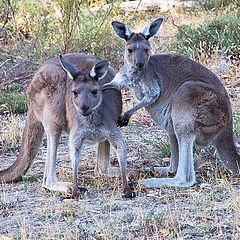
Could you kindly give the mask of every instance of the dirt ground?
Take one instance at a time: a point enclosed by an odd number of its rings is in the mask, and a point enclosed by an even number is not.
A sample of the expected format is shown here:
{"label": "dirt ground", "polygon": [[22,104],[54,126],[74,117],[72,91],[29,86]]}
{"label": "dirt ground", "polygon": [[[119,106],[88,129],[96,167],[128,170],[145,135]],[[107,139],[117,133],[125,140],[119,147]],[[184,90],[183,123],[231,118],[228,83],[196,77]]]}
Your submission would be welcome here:
{"label": "dirt ground", "polygon": [[[210,153],[206,153],[201,156],[195,156],[198,182],[193,187],[186,189],[167,188],[163,187],[159,190],[139,191],[137,197],[131,201],[122,198],[119,178],[108,178],[102,179],[93,175],[95,155],[94,148],[85,147],[79,171],[81,185],[88,188],[89,192],[75,201],[60,193],[49,192],[41,187],[45,158],[46,146],[43,145],[31,169],[24,180],[18,183],[1,185],[0,192],[0,233],[16,239],[178,239],[240,239],[239,211],[240,179],[231,180],[227,178],[216,160]],[[162,162],[155,156],[160,152],[153,143],[158,139],[165,138],[165,133],[153,126],[137,126],[133,124],[123,131],[128,151],[128,167],[129,177],[136,181],[139,173],[144,174],[144,166],[159,166]],[[71,180],[71,169],[68,154],[67,136],[63,136],[58,150],[58,173],[61,180]],[[14,161],[16,154],[8,154],[1,158],[1,169]],[[112,165],[116,165],[116,156],[112,154]],[[164,157],[163,162],[167,163],[169,159]],[[148,142],[144,139],[150,140],[154,142]]]}
{"label": "dirt ground", "polygon": [[[41,187],[47,145],[43,143],[35,160],[32,167],[25,177],[23,181],[11,184],[2,184],[0,188],[0,239],[6,239],[1,236],[7,236],[13,239],[240,239],[240,179],[230,179],[222,166],[218,161],[211,148],[195,151],[195,166],[197,173],[197,182],[193,187],[180,189],[163,187],[157,190],[147,190],[136,187],[137,196],[134,200],[123,199],[120,186],[121,182],[119,177],[106,177],[102,178],[94,175],[95,155],[95,146],[86,146],[83,151],[79,171],[79,181],[82,187],[86,187],[89,191],[76,200],[70,199],[61,192],[51,192]],[[170,157],[164,157],[164,145],[168,145],[168,138],[165,132],[153,124],[144,110],[135,115],[129,126],[122,129],[128,152],[128,176],[131,181],[138,183],[139,178],[155,176],[154,170],[150,174],[146,171],[147,167],[168,165]],[[58,152],[57,168],[59,177],[62,181],[72,181],[72,173],[68,153],[68,136],[62,136]],[[16,158],[17,152],[13,153],[8,152],[1,155],[1,169],[7,168]],[[123,92],[125,109],[131,106],[131,97],[128,91]],[[111,152],[111,166],[117,170],[118,164],[115,154]]]}
{"label": "dirt ground", "polygon": [[[240,178],[231,179],[218,160],[213,148],[196,149],[194,154],[197,183],[189,188],[170,188],[164,187],[160,189],[148,190],[138,187],[139,179],[156,176],[155,172],[150,169],[155,166],[165,166],[169,165],[168,138],[166,132],[155,126],[150,119],[145,111],[141,109],[133,118],[129,126],[122,129],[127,148],[128,158],[128,174],[129,180],[136,183],[136,191],[137,195],[135,199],[122,199],[120,177],[99,177],[94,175],[95,157],[95,146],[88,146],[83,149],[79,170],[79,181],[82,187],[86,187],[89,191],[77,199],[70,199],[62,192],[51,192],[41,187],[46,154],[46,145],[44,141],[31,168],[23,180],[17,183],[0,185],[0,240],[6,239],[97,239],[133,239],[137,240],[150,239],[216,239],[220,240],[231,239],[240,239]],[[240,101],[240,76],[228,74],[221,77],[217,68],[220,63],[210,61],[205,64],[219,76],[227,89],[233,108],[233,112],[239,111]],[[63,135],[58,149],[57,166],[58,175],[61,181],[72,181],[72,171],[68,153],[68,137]],[[4,78],[0,85],[12,83],[20,83],[27,87],[34,71],[24,72],[24,66],[18,58],[15,63],[18,70],[14,74]],[[4,169],[15,161],[18,151],[0,153],[0,169]],[[134,102],[130,92],[123,90],[124,111],[130,108]],[[119,169],[115,153],[111,152],[111,166],[115,169]],[[0,122],[4,124],[6,115],[0,115]],[[235,141],[240,153],[240,138]]]}

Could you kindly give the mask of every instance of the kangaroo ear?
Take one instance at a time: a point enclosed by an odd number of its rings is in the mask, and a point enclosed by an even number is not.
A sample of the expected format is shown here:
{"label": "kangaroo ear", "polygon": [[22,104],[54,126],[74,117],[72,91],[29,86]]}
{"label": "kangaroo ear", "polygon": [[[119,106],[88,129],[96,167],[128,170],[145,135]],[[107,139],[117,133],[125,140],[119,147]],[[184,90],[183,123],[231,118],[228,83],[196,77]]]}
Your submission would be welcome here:
{"label": "kangaroo ear", "polygon": [[103,60],[99,62],[93,66],[90,72],[90,76],[99,80],[103,78],[107,73],[108,69],[108,60]]}
{"label": "kangaroo ear", "polygon": [[62,68],[66,71],[67,75],[73,80],[76,78],[80,71],[74,66],[63,59],[64,58],[60,55],[59,57]]}
{"label": "kangaroo ear", "polygon": [[128,26],[122,23],[117,21],[113,21],[112,24],[112,25],[114,29],[114,30],[119,38],[124,39],[126,41],[130,38],[133,33],[132,32]]}
{"label": "kangaroo ear", "polygon": [[151,23],[146,27],[144,29],[142,32],[142,33],[145,37],[147,40],[155,35],[158,31],[163,20],[163,18],[160,18],[156,20]]}

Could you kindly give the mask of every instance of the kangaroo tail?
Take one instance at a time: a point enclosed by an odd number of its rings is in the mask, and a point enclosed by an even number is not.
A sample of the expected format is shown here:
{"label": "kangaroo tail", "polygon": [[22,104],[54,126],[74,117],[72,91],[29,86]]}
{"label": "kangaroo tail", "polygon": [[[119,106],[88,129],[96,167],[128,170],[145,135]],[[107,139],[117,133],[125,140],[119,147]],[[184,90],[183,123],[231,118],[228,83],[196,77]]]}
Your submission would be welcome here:
{"label": "kangaroo tail", "polygon": [[41,123],[37,119],[32,108],[30,107],[28,112],[24,130],[19,154],[16,161],[9,167],[7,169],[0,171],[0,183],[3,182],[12,182],[21,180],[22,176],[26,174],[26,173],[30,167],[38,151],[43,138],[44,130],[44,129]]}
{"label": "kangaroo tail", "polygon": [[226,127],[217,138],[215,142],[218,153],[219,156],[221,161],[226,167],[228,169],[232,171],[233,176],[239,176],[240,174],[240,157],[234,144],[233,134],[232,123],[232,119],[231,119]]}

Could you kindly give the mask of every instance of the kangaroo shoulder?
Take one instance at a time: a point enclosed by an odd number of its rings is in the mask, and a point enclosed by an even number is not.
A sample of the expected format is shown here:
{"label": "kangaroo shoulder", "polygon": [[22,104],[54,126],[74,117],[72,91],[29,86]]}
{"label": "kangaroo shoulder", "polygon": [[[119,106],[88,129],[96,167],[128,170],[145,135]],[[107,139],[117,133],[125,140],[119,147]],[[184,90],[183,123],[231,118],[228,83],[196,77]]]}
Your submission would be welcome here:
{"label": "kangaroo shoulder", "polygon": [[61,69],[60,65],[55,62],[51,61],[46,61],[34,75],[28,89],[28,96],[30,100],[33,98],[36,93],[40,92],[44,89],[48,90],[48,91],[52,92],[59,86],[63,86],[60,88],[65,88],[66,82],[66,75],[62,68]]}

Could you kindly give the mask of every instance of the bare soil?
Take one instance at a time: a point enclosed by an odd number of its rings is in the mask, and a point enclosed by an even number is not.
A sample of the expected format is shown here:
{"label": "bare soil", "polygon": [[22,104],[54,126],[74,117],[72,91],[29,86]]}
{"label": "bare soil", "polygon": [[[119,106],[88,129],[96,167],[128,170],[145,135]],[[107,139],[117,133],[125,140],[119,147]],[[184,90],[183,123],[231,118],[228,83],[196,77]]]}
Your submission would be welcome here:
{"label": "bare soil", "polygon": [[[4,239],[3,236],[7,236],[13,239],[240,239],[240,179],[231,179],[217,159],[212,148],[195,151],[195,166],[197,173],[197,182],[193,187],[180,189],[163,187],[157,190],[147,190],[136,186],[137,197],[133,199],[123,199],[120,186],[121,182],[119,177],[99,177],[94,175],[95,155],[95,146],[84,148],[79,169],[79,181],[82,187],[86,187],[89,191],[75,200],[60,192],[51,192],[42,188],[41,185],[46,154],[46,144],[43,143],[31,169],[21,182],[10,184],[1,184],[0,189],[0,239]],[[140,178],[156,176],[154,171],[147,172],[146,169],[155,166],[166,166],[169,162],[169,158],[164,150],[164,146],[168,146],[168,138],[166,133],[152,123],[146,112],[143,110],[136,114],[128,127],[122,129],[128,152],[128,170],[129,180],[137,184]],[[68,153],[68,136],[62,136],[58,151],[58,159],[57,164],[59,178],[63,181],[72,181],[72,173]],[[17,152],[1,154],[1,169],[7,168],[16,158]],[[129,108],[134,101],[126,89],[123,93],[124,99],[124,108]],[[118,167],[116,156],[112,152],[111,157],[111,164],[114,169]]]}

